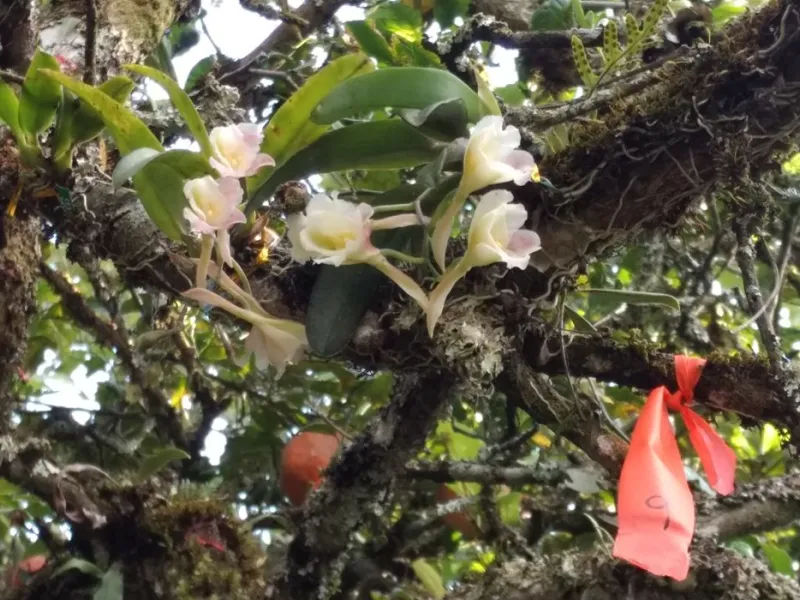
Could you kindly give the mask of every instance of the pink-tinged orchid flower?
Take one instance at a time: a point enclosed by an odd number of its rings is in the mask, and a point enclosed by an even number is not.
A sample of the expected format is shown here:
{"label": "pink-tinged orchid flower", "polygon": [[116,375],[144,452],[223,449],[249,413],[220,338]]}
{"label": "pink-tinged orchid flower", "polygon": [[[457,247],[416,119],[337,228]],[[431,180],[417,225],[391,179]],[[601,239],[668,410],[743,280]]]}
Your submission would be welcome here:
{"label": "pink-tinged orchid flower", "polygon": [[503,128],[503,118],[499,116],[485,116],[473,129],[467,142],[464,156],[462,178],[452,200],[443,214],[437,219],[432,238],[432,250],[437,264],[444,270],[447,244],[454,219],[459,213],[469,195],[488,186],[512,181],[517,185],[523,185],[539,176],[533,156],[529,153],[518,149],[522,139],[517,128],[512,126]]}
{"label": "pink-tinged orchid flower", "polygon": [[215,306],[251,324],[252,327],[245,343],[246,355],[254,354],[257,368],[266,368],[269,364],[276,368],[278,377],[282,376],[287,364],[302,361],[308,342],[305,326],[297,322],[274,318],[261,308],[252,296],[247,294],[227,277],[215,264],[211,276],[218,275],[217,281],[234,297],[245,304],[246,308],[241,307],[205,288],[193,288],[183,293],[184,297],[198,302]]}
{"label": "pink-tinged orchid flower", "polygon": [[304,263],[312,259],[316,263],[338,266],[362,263],[369,264],[383,273],[399,286],[425,310],[427,306],[427,296],[415,281],[390,263],[369,240],[373,230],[410,226],[419,224],[416,215],[398,215],[372,221],[373,208],[363,203],[358,205],[321,193],[311,198],[304,213],[291,215],[287,220],[288,237],[292,245],[291,252],[293,260]]}
{"label": "pink-tinged orchid flower", "polygon": [[212,148],[212,155],[209,160],[212,167],[223,177],[241,178],[255,175],[262,167],[275,165],[274,160],[268,155],[259,151],[264,136],[257,125],[248,123],[213,128],[209,136]]}
{"label": "pink-tinged orchid flower", "polygon": [[472,268],[503,262],[510,268],[524,269],[528,266],[531,254],[541,249],[540,238],[534,231],[521,229],[528,216],[523,206],[511,203],[514,195],[505,190],[495,190],[484,195],[477,206],[469,231],[467,252],[458,262],[447,270],[431,294],[429,307],[427,311],[428,334],[432,337],[437,322],[443,310],[446,299],[459,279],[463,278]]}
{"label": "pink-tinged orchid flower", "polygon": [[184,193],[189,203],[189,207],[184,209],[184,216],[189,223],[191,230],[204,236],[204,241],[215,237],[218,250],[224,263],[230,266],[233,262],[230,246],[229,230],[233,225],[247,221],[244,213],[238,208],[243,199],[243,189],[237,179],[228,177],[217,180],[210,176],[188,180],[184,185]]}

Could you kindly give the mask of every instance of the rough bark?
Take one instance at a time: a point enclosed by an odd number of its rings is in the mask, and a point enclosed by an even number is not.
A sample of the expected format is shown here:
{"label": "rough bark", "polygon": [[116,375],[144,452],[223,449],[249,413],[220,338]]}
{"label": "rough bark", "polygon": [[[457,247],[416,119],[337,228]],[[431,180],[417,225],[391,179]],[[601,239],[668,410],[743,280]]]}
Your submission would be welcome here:
{"label": "rough bark", "polygon": [[624,565],[604,554],[584,552],[573,552],[532,561],[514,560],[493,570],[475,586],[466,586],[449,597],[453,600],[493,600],[500,597],[509,600],[610,600],[616,598],[634,598],[638,600],[786,600],[798,598],[800,586],[792,579],[770,572],[764,564],[754,559],[746,559],[734,553],[704,543],[693,549],[691,571],[686,581],[679,583],[653,577],[628,565]]}

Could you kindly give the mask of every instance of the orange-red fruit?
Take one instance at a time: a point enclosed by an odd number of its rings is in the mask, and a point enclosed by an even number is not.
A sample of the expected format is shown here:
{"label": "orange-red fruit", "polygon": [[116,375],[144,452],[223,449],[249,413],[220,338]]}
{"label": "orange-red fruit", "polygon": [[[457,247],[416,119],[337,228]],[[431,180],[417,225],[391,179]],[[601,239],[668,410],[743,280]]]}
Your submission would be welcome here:
{"label": "orange-red fruit", "polygon": [[328,466],[339,446],[339,436],[313,432],[305,432],[299,434],[290,440],[284,448],[282,453],[280,483],[281,490],[296,507],[302,505],[312,489],[316,489],[323,481],[322,473]]}
{"label": "orange-red fruit", "polygon": [[[474,539],[480,537],[481,533],[474,521],[465,510],[458,512],[447,514],[441,517],[442,521],[451,528],[461,533],[464,539]],[[444,484],[441,484],[436,491],[436,499],[438,504],[442,504],[460,497],[457,493]]]}
{"label": "orange-red fruit", "polygon": [[20,572],[26,573],[31,575],[42,569],[47,564],[47,556],[43,555],[33,555],[12,566],[7,573],[7,577],[11,588],[16,589],[22,587],[23,583],[19,576]]}

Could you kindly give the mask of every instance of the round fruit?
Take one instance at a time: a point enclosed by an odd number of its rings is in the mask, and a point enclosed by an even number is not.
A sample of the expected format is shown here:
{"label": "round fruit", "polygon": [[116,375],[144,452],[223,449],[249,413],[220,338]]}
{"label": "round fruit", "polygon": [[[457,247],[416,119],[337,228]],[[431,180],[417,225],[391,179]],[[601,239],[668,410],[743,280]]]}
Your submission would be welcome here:
{"label": "round fruit", "polygon": [[[442,521],[449,527],[461,533],[464,538],[468,540],[480,537],[481,533],[475,522],[466,511],[461,511],[448,514],[441,517]],[[436,491],[436,499],[438,504],[442,504],[460,497],[459,495],[445,484],[441,484]]]}
{"label": "round fruit", "polygon": [[322,472],[328,467],[331,460],[336,453],[340,442],[340,436],[313,432],[305,432],[299,434],[290,440],[284,448],[282,454],[281,466],[280,487],[283,492],[296,507],[304,503],[310,490],[315,489],[323,482]]}

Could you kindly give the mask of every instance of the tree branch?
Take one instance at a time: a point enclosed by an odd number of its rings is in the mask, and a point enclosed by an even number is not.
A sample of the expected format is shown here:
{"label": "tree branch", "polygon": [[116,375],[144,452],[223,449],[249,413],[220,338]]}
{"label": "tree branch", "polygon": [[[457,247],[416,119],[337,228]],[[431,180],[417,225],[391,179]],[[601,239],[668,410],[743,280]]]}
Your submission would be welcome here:
{"label": "tree branch", "polygon": [[409,466],[406,470],[406,477],[425,479],[441,483],[458,481],[479,483],[487,485],[498,484],[507,484],[513,486],[529,484],[543,484],[552,485],[564,476],[560,473],[543,473],[534,468],[515,466],[504,466],[463,461],[443,461],[435,463],[420,462]]}
{"label": "tree branch", "polygon": [[187,442],[178,415],[170,407],[168,399],[161,390],[151,384],[140,367],[138,359],[124,337],[117,328],[97,315],[88,305],[83,297],[69,282],[64,276],[41,261],[39,272],[61,297],[64,306],[76,323],[94,335],[99,342],[115,350],[129,373],[133,383],[139,386],[150,412],[158,421],[161,428],[175,444],[182,448],[187,448]]}

